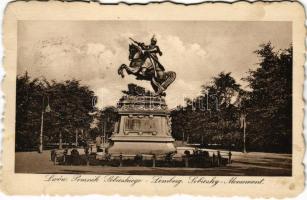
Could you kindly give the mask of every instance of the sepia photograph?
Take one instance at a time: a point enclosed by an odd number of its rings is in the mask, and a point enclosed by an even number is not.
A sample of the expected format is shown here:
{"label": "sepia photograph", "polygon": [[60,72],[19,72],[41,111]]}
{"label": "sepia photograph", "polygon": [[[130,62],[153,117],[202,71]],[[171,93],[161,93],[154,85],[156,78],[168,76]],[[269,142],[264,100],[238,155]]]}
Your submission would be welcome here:
{"label": "sepia photograph", "polygon": [[110,174],[133,175],[181,175],[210,176],[292,176],[292,81],[293,59],[292,36],[292,21],[221,21],[187,20],[158,21],[141,20],[72,20],[18,20],[17,43],[16,110],[15,143],[15,173],[54,174]]}
{"label": "sepia photograph", "polygon": [[244,196],[252,198],[277,198],[294,197],[303,191],[305,178],[303,158],[305,150],[303,132],[304,107],[303,90],[304,84],[305,40],[306,32],[304,24],[305,16],[304,8],[297,2],[203,3],[186,6],[169,2],[141,5],[120,3],[116,5],[100,4],[96,2],[64,2],[56,1],[40,2],[36,1],[24,2],[19,1],[8,5],[3,21],[4,67],[5,75],[2,88],[4,96],[3,146],[0,190],[7,194],[18,195],[105,195],[163,197],[171,195],[211,196]]}

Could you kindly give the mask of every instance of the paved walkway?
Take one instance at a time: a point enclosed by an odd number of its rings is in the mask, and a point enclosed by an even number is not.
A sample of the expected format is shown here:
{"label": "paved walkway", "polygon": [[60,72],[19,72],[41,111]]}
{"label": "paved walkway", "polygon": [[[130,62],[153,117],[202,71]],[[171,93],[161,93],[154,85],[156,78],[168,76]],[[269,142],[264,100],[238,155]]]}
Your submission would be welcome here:
{"label": "paved walkway", "polygon": [[34,152],[17,152],[15,162],[16,163],[15,168],[16,173],[39,173],[46,174],[44,173],[58,174],[56,173],[65,174],[121,174],[132,175],[197,175],[220,176],[291,176],[292,161],[291,154],[286,154],[264,153],[254,152],[245,154],[238,152],[234,152],[232,157],[233,163],[230,165],[224,167],[214,168],[162,168],[140,167],[115,167],[93,166],[66,166],[54,165],[52,161],[50,161],[50,151],[46,151],[41,154]]}

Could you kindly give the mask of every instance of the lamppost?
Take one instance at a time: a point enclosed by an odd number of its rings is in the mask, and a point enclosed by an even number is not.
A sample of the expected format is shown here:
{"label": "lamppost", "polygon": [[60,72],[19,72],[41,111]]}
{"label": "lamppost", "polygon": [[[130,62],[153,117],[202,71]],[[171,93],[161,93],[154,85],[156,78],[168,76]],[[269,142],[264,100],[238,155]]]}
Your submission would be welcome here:
{"label": "lamppost", "polygon": [[102,111],[101,115],[103,119],[102,124],[103,124],[102,129],[103,134],[102,137],[102,141],[104,147],[107,143],[108,136],[107,135],[107,124],[109,121],[109,114],[108,116],[107,111]]}
{"label": "lamppost", "polygon": [[44,115],[45,111],[47,113],[51,111],[49,103],[49,96],[47,96],[48,102],[46,108],[44,104],[45,104],[44,101],[45,97],[43,94],[42,101],[42,105],[41,120],[41,126],[40,130],[39,143],[39,153],[42,153],[43,151],[43,133],[44,119]]}
{"label": "lamppost", "polygon": [[102,124],[103,122],[103,128],[102,132],[103,131],[102,141],[103,145],[102,143],[103,147],[104,147],[106,143],[106,114],[104,113],[102,113],[103,120]]}
{"label": "lamppost", "polygon": [[243,128],[243,153],[244,153],[248,152],[246,150],[246,114],[244,113],[242,113],[240,117],[240,124],[241,124],[240,128]]}

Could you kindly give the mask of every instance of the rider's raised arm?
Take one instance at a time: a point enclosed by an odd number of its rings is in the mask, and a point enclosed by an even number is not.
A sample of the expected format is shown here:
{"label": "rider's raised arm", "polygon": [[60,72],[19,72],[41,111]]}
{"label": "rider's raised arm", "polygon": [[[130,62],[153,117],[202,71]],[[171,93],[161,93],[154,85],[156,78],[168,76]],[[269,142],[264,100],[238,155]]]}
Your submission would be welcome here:
{"label": "rider's raised arm", "polygon": [[146,50],[146,46],[147,47],[144,43],[138,43],[138,46],[141,47],[142,50]]}

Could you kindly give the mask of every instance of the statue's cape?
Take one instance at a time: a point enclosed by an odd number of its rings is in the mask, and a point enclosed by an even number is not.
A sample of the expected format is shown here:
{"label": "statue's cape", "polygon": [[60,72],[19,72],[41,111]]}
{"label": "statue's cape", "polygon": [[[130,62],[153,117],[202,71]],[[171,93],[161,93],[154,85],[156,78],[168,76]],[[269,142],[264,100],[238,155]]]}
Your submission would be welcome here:
{"label": "statue's cape", "polygon": [[157,63],[159,67],[160,67],[162,71],[166,71],[165,70],[164,66],[160,63],[158,59],[156,59],[153,55],[149,54],[152,60]]}

